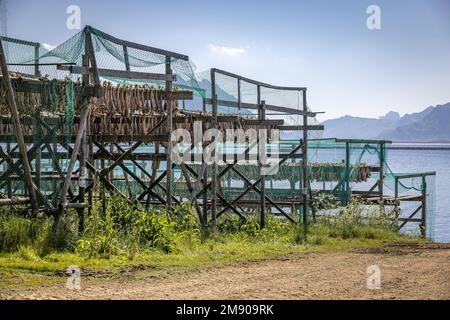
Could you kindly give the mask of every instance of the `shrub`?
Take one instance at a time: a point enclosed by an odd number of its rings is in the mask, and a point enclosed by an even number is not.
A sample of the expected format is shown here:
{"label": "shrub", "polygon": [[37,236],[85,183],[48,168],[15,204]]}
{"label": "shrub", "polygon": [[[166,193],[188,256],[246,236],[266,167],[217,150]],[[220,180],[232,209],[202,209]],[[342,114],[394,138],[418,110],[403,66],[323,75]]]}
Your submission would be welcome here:
{"label": "shrub", "polygon": [[45,239],[48,228],[47,220],[39,219],[34,220],[19,216],[10,212],[0,215],[0,251],[5,252],[10,252],[17,251],[19,248],[24,247],[32,246],[39,242],[40,244]]}
{"label": "shrub", "polygon": [[185,231],[198,230],[200,226],[198,215],[195,209],[191,206],[189,202],[182,202],[181,205],[176,206],[172,209],[167,212],[169,219],[174,225],[176,231]]}
{"label": "shrub", "polygon": [[151,248],[160,249],[167,253],[173,251],[174,247],[174,241],[173,237],[174,229],[176,224],[174,222],[170,222],[166,215],[159,215],[152,212],[140,211],[136,211],[137,219],[134,221],[132,226],[138,235],[139,241],[142,246]]}
{"label": "shrub", "polygon": [[380,212],[379,208],[369,207],[357,200],[354,200],[346,207],[341,210],[337,216],[330,215],[328,216],[323,216],[319,219],[319,223],[323,225],[328,231],[329,236],[335,238],[349,239],[354,238],[379,239],[387,236],[388,233],[396,232],[396,221],[390,219],[389,215],[384,212]]}
{"label": "shrub", "polygon": [[223,215],[218,220],[216,225],[217,229],[217,231],[224,233],[236,233],[242,230],[241,229],[241,228],[245,222],[244,220],[243,220],[238,216],[234,214],[227,213]]}
{"label": "shrub", "polygon": [[313,191],[313,196],[311,205],[312,209],[314,212],[318,212],[324,210],[329,210],[336,209],[338,206],[334,197],[333,194],[331,194],[320,192],[315,191],[314,193]]}
{"label": "shrub", "polygon": [[192,211],[186,211],[185,207],[181,208],[175,208],[169,212],[159,212],[152,210],[148,211],[138,210],[134,208],[125,201],[117,197],[112,197],[108,200],[106,213],[102,216],[99,202],[94,205],[91,216],[87,221],[86,230],[82,237],[77,243],[75,248],[76,252],[82,255],[90,257],[97,256],[104,258],[108,258],[119,253],[127,253],[131,259],[137,252],[152,249],[161,250],[167,253],[173,251],[175,246],[175,233],[176,223],[170,220],[175,220],[180,222],[179,228],[186,230],[196,224],[192,217]]}

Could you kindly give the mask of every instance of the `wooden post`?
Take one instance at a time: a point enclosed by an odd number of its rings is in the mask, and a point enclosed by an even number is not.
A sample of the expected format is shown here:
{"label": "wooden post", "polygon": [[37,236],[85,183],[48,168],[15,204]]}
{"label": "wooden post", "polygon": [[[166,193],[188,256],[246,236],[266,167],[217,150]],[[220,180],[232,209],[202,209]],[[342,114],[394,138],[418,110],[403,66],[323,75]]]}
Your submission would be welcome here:
{"label": "wooden post", "polygon": [[345,171],[346,169],[345,176],[345,205],[348,205],[350,198],[350,151],[350,143],[348,142],[346,142],[346,146],[345,153],[346,151],[345,158]]}
{"label": "wooden post", "polygon": [[126,71],[130,71],[131,70],[130,65],[129,59],[128,50],[127,46],[124,45],[123,48],[124,55],[124,59]]}
{"label": "wooden post", "polygon": [[303,224],[304,238],[307,239],[307,233],[308,223],[307,219],[308,209],[308,193],[309,195],[308,188],[308,132],[307,128],[308,122],[308,116],[305,114],[308,110],[307,106],[306,89],[303,89],[303,110],[305,113],[303,116],[303,124],[304,128],[303,132],[302,159],[302,181],[303,179],[302,188],[302,197],[303,207],[302,205],[303,211],[302,213],[303,217]]}
{"label": "wooden post", "polygon": [[35,75],[36,77],[40,77],[41,76],[39,68],[39,62],[40,54],[39,52],[40,48],[40,44],[37,44],[35,47]]}
{"label": "wooden post", "polygon": [[396,175],[394,180],[395,182],[394,189],[395,187],[394,196],[394,203],[395,201],[394,207],[395,213],[398,218],[400,214],[399,209],[399,199],[398,201],[399,195],[399,179]]}
{"label": "wooden post", "polygon": [[421,234],[425,239],[426,235],[427,221],[426,222],[427,216],[426,214],[427,210],[427,190],[426,175],[422,176],[422,202],[421,219],[422,221],[420,227]]}
{"label": "wooden post", "polygon": [[[94,198],[93,189],[95,189],[95,185],[94,176],[91,170],[89,170],[88,175],[88,179],[90,183],[94,183],[94,188],[91,188],[88,193],[88,201],[89,205],[88,210],[88,216],[92,216],[92,209]],[[87,132],[89,133],[87,141],[88,141],[88,161],[95,166],[93,151],[93,144],[90,123],[88,123],[88,127]]]}
{"label": "wooden post", "polygon": [[41,115],[38,111],[35,115],[34,123],[35,127],[35,146],[36,150],[35,163],[35,184],[38,190],[39,188],[40,190],[41,169],[42,148],[41,147],[40,142],[38,142],[39,139],[42,135],[42,128],[39,120],[40,116]]}
{"label": "wooden post", "polygon": [[[260,159],[262,151],[267,155],[267,138],[266,141],[259,140],[259,147],[258,163],[260,174],[260,180],[261,178],[260,187],[261,192],[260,195],[260,227],[265,229],[266,225],[266,179],[265,172],[263,175],[262,172],[263,166]],[[265,108],[266,104],[263,100],[259,105],[261,110],[260,111],[260,120],[265,120]],[[258,90],[258,100],[260,100],[260,90]],[[261,150],[261,143],[263,146],[264,150]]]}
{"label": "wooden post", "polygon": [[[12,188],[11,179],[8,179],[7,188],[7,194],[9,199],[12,199]],[[8,140],[7,147],[7,153],[10,154],[11,152],[11,145],[9,141]],[[6,161],[6,167],[8,171],[10,168],[9,164]]]}
{"label": "wooden post", "polygon": [[[216,155],[216,151],[217,145],[216,145],[213,152],[213,158],[211,184],[212,201],[211,206],[211,213],[212,223],[214,227],[216,225],[217,215],[217,165],[215,157]],[[218,125],[217,118],[217,106],[216,83],[215,70],[214,67],[211,71],[211,82],[212,104],[213,128],[217,129]]]}
{"label": "wooden post", "polygon": [[[87,149],[87,141],[88,117],[87,119],[86,127],[82,134],[80,150],[79,169],[79,176],[78,174],[79,182],[79,202],[84,205],[85,201],[86,181],[86,171]],[[89,55],[83,55],[82,60],[83,67],[82,82],[83,86],[86,86],[90,84],[89,65]],[[81,207],[77,209],[79,220],[78,230],[80,234],[84,231],[85,217],[85,213],[84,206],[79,206]],[[86,41],[88,41],[88,37],[86,37]]]}
{"label": "wooden post", "polygon": [[384,142],[380,143],[380,150],[381,148],[380,155],[380,173],[379,186],[378,184],[380,195],[380,205],[383,212],[384,214],[384,177],[385,165],[384,165],[386,158],[385,160],[386,150],[386,146]]}
{"label": "wooden post", "polygon": [[[169,140],[167,143],[166,150],[167,160],[166,162],[167,166],[166,171],[167,169],[167,188],[166,186],[167,191],[166,195],[167,207],[170,209],[172,206],[172,182],[173,178],[172,161],[172,142],[170,136],[173,130],[173,105],[172,100],[167,100],[167,133],[169,136]],[[172,74],[171,65],[171,58],[167,55],[166,60],[165,68],[166,74]],[[167,93],[172,91],[172,81],[167,81],[165,85],[165,89]]]}
{"label": "wooden post", "polygon": [[237,82],[238,96],[238,109],[240,112],[241,108],[241,81],[239,77]]}
{"label": "wooden post", "polygon": [[32,179],[31,170],[30,164],[28,160],[27,149],[24,139],[21,126],[13,89],[10,80],[8,69],[1,39],[0,40],[0,63],[3,79],[4,87],[8,105],[11,113],[12,123],[23,164],[25,182],[27,186],[30,196],[33,213],[37,211],[38,207],[34,184]]}
{"label": "wooden post", "polygon": [[[207,166],[205,171],[204,169],[203,178],[203,218],[204,226],[206,227],[208,223],[208,181]],[[198,179],[202,178],[199,175]]]}
{"label": "wooden post", "polygon": [[206,102],[205,97],[202,97],[202,108],[203,112],[207,113],[206,112],[207,108],[206,107]]}
{"label": "wooden post", "polygon": [[[55,135],[53,135],[52,140],[51,150],[52,154],[52,167],[53,171],[57,172],[59,167],[59,159],[57,155],[58,144],[57,144]],[[57,200],[58,194],[57,190],[58,184],[56,179],[52,181],[52,188],[53,192],[52,197],[52,203],[55,208],[57,205]]]}
{"label": "wooden post", "polygon": [[[109,177],[109,182],[113,183],[115,179],[115,175],[114,170],[113,168],[112,170],[110,170],[108,175]],[[114,145],[113,143],[109,143],[109,150],[111,154],[114,154]],[[108,160],[108,167],[111,168],[113,166],[114,162],[114,160],[110,158],[110,160]]]}
{"label": "wooden post", "polygon": [[[105,216],[106,214],[107,207],[106,198],[106,189],[103,183],[101,186],[101,193],[102,211],[102,216]],[[100,161],[100,169],[102,173],[106,166],[106,165],[104,156],[103,155]],[[102,141],[101,146],[104,147],[104,143]],[[107,180],[108,182],[108,178],[104,178]]]}
{"label": "wooden post", "polygon": [[[86,179],[86,171],[87,149],[87,134],[85,129],[82,137],[80,149],[79,173],[79,200],[81,204],[85,204]],[[78,209],[79,223],[79,231],[81,234],[84,230],[85,212],[84,205]]]}

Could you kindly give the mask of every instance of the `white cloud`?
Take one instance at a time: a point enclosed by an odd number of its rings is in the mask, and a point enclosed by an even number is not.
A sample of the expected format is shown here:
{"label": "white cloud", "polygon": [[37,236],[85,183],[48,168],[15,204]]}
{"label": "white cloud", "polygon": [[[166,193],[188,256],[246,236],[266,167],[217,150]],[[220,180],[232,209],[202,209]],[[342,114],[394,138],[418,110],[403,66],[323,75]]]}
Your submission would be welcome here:
{"label": "white cloud", "polygon": [[46,43],[42,43],[42,47],[47,50],[50,51],[56,48],[56,46]]}
{"label": "white cloud", "polygon": [[223,46],[211,44],[208,45],[210,51],[216,53],[218,53],[224,55],[235,57],[245,53],[247,51],[243,48],[238,48]]}

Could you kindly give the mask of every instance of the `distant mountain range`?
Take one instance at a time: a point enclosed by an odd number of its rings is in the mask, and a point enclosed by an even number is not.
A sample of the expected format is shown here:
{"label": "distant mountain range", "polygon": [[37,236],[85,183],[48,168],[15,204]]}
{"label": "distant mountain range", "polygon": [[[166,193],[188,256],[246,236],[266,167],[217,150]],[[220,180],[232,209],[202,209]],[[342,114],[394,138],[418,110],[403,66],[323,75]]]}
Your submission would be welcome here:
{"label": "distant mountain range", "polygon": [[347,138],[354,139],[358,138],[363,139],[381,139],[390,140],[398,142],[450,142],[450,103],[427,108],[421,112],[404,115],[402,118],[399,113],[392,111],[379,118],[369,118],[346,116],[340,118],[324,121],[323,124],[325,127],[324,138]]}

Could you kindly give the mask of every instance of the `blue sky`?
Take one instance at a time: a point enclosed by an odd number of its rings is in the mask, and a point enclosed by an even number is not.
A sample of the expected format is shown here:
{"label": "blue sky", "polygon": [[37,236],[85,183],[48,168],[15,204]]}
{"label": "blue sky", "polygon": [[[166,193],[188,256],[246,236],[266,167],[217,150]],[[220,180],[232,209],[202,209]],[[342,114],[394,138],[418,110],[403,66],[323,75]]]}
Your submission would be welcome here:
{"label": "blue sky", "polygon": [[[243,0],[211,1],[197,0],[147,1],[129,0],[125,1],[45,0],[38,1],[8,0],[8,36],[57,45],[78,31],[66,29],[66,8],[73,3],[81,7],[82,25],[88,24],[121,38],[179,52],[191,56],[199,71],[212,67],[217,67],[270,83],[282,85],[307,86],[309,91],[309,105],[314,110],[327,112],[321,119],[349,115],[378,117],[393,109],[403,114],[419,111],[428,106],[450,102],[450,0],[399,0],[285,1]],[[381,30],[370,30],[366,27],[367,7],[374,4],[381,8]]]}

